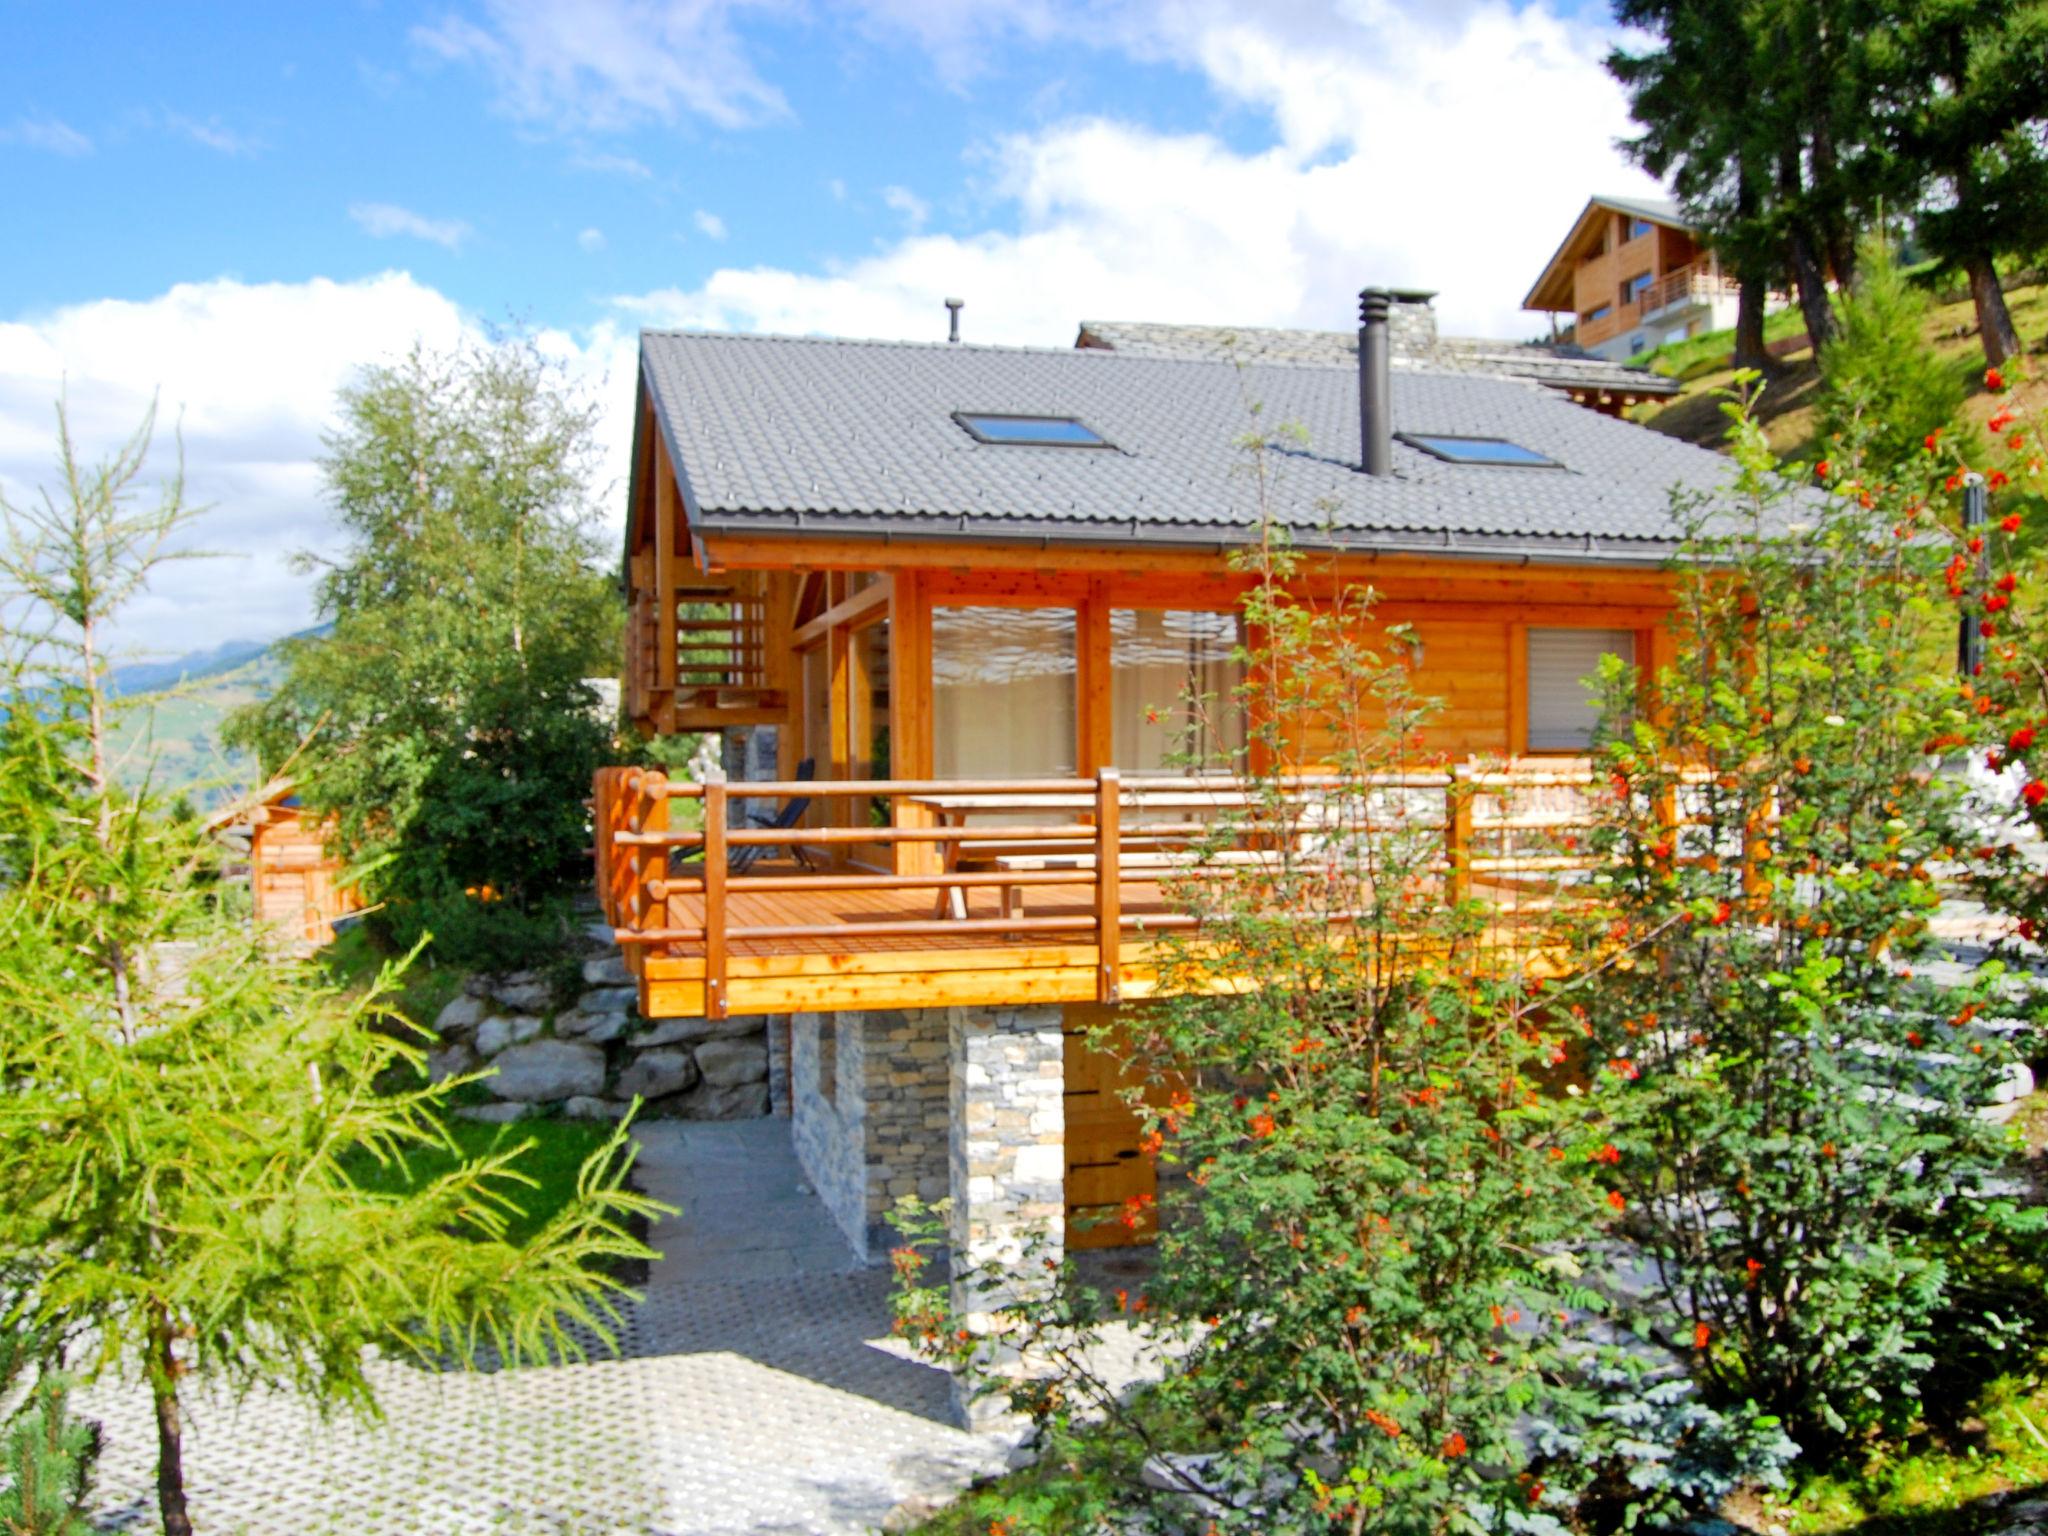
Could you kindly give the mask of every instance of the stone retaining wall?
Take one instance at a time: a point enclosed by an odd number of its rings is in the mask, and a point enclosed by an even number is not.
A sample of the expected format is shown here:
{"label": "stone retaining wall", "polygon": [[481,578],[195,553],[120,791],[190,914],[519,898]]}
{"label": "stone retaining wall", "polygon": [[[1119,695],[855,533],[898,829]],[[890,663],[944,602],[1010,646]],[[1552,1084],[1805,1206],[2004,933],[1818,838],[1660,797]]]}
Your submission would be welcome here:
{"label": "stone retaining wall", "polygon": [[618,950],[592,937],[592,952],[582,962],[580,984],[563,991],[554,979],[531,971],[474,976],[433,1022],[441,1043],[428,1057],[434,1080],[481,1071],[487,1100],[457,1110],[467,1118],[506,1122],[549,1111],[584,1119],[619,1119],[638,1097],[641,1118],[740,1119],[769,1113],[768,1020],[763,1018],[646,1020],[637,1012],[637,990]]}

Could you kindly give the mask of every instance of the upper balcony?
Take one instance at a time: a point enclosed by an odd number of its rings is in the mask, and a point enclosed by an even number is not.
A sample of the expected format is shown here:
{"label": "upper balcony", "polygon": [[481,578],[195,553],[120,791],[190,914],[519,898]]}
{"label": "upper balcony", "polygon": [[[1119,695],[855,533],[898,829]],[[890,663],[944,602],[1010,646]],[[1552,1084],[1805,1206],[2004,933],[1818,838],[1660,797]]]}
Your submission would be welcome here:
{"label": "upper balcony", "polygon": [[[877,780],[679,783],[652,769],[607,768],[597,775],[595,801],[599,896],[636,973],[647,1017],[713,1017],[831,1009],[1132,1001],[1162,991],[1160,936],[1199,924],[1189,884],[1279,864],[1272,820],[1246,814],[1258,791],[1232,779],[1098,776],[1004,782]],[[1386,777],[1371,784],[1372,815],[1441,845],[1425,871],[1451,900],[1471,896],[1489,904],[1483,944],[1540,970],[1563,962],[1541,951],[1552,930],[1542,919],[1594,870],[1585,835],[1592,821],[1591,765],[1580,759],[1547,759]],[[1359,814],[1360,786],[1301,775],[1281,781],[1301,857],[1312,856],[1318,817]],[[1244,985],[1247,979],[1215,976],[1206,985]]]}

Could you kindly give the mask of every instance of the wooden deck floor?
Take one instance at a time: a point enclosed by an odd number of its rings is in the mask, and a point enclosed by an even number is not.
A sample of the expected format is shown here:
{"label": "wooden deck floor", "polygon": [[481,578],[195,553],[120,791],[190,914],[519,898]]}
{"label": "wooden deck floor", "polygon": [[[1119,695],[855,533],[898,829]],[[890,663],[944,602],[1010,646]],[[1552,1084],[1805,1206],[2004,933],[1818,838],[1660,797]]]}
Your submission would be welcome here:
{"label": "wooden deck floor", "polygon": [[[1102,959],[1092,929],[1061,933],[974,926],[913,935],[869,931],[882,924],[932,921],[935,895],[930,889],[729,891],[726,1012],[739,1015],[877,1007],[927,1007],[1013,1003],[1092,1003],[1100,1000]],[[650,1017],[696,1017],[705,1013],[704,948],[700,941],[639,949],[643,1012]],[[1127,880],[1120,886],[1123,927],[1116,973],[1120,1001],[1140,1000],[1157,993],[1157,955],[1145,932],[1146,919],[1168,916],[1173,906],[1157,881]],[[1093,918],[1093,897],[1088,884],[1021,889],[1017,917]],[[992,925],[1005,917],[996,888],[966,890],[968,920]],[[689,930],[703,926],[703,897],[679,894],[668,901],[667,926]],[[743,930],[764,927],[805,929],[798,936],[748,937]],[[796,874],[794,867],[755,865],[755,874]]]}

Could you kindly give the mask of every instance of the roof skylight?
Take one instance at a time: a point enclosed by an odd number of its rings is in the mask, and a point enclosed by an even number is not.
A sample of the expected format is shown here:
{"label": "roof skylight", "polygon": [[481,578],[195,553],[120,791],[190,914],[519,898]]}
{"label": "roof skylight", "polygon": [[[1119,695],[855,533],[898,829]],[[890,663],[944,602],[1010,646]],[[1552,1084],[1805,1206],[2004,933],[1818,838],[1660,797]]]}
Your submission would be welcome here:
{"label": "roof skylight", "polygon": [[994,445],[1017,445],[1095,448],[1111,448],[1112,444],[1074,417],[1022,415],[956,411],[953,418],[978,442]]}
{"label": "roof skylight", "polygon": [[1395,435],[1399,440],[1448,463],[1492,467],[1564,467],[1557,461],[1504,438],[1403,432]]}

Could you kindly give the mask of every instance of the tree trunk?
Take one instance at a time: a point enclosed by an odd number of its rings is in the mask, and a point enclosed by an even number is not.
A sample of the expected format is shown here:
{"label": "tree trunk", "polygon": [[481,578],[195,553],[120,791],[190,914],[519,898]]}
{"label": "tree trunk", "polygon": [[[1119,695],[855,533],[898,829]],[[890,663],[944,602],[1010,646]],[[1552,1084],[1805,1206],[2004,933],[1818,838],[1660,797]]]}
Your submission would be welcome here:
{"label": "tree trunk", "polygon": [[1805,231],[1796,230],[1790,235],[1788,252],[1799,304],[1816,359],[1833,335],[1834,321],[1826,279]]}
{"label": "tree trunk", "polygon": [[1988,255],[1977,255],[1965,262],[1984,355],[1988,367],[1998,367],[2022,349],[1994,263]]}
{"label": "tree trunk", "polygon": [[1746,272],[1738,275],[1738,310],[1736,323],[1733,361],[1736,368],[1769,371],[1776,366],[1767,349],[1764,325],[1768,285],[1759,274]]}
{"label": "tree trunk", "polygon": [[159,1448],[157,1488],[163,1536],[192,1536],[182,1467],[183,1429],[176,1382],[181,1368],[175,1356],[172,1331],[168,1315],[159,1309],[151,1325],[151,1381],[155,1403]]}

